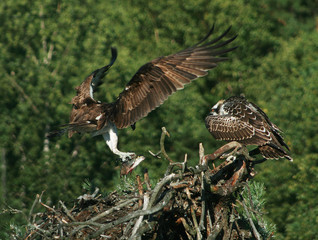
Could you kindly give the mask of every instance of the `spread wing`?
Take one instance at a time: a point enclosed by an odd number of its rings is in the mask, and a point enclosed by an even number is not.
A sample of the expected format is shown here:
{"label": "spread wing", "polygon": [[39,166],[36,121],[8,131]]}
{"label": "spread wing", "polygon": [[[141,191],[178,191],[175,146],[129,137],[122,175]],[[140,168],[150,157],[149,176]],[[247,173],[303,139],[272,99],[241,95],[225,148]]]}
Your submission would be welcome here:
{"label": "spread wing", "polygon": [[251,106],[240,103],[238,103],[230,109],[226,109],[230,112],[226,115],[211,115],[207,116],[206,121],[206,126],[210,132],[217,140],[238,141],[242,142],[245,144],[259,145],[260,146],[270,142],[272,139],[272,135],[268,128],[267,124],[259,113],[255,112]]}
{"label": "spread wing", "polygon": [[93,93],[95,92],[97,88],[102,82],[101,80],[103,79],[106,74],[108,70],[113,64],[115,61],[117,57],[117,52],[116,48],[111,48],[112,57],[110,63],[107,65],[101,68],[96,70],[89,75],[84,82],[81,83],[81,85],[75,88],[77,92],[77,96],[73,98],[71,103],[78,107],[82,104],[92,102],[96,102],[93,97]]}
{"label": "spread wing", "polygon": [[112,117],[112,121],[116,124],[117,128],[124,128],[133,124],[140,119],[144,117],[154,109],[159,106],[172,94],[178,90],[183,89],[186,84],[199,77],[205,76],[209,70],[217,66],[217,63],[228,59],[224,57],[217,57],[235,49],[236,47],[225,49],[223,47],[234,40],[236,36],[226,40],[222,40],[230,30],[230,28],[225,31],[222,35],[210,41],[207,40],[213,32],[214,26],[212,28],[205,38],[198,43],[191,47],[171,55],[158,58],[142,66],[137,72],[126,86],[125,90],[121,93],[118,98],[114,103],[114,109]]}

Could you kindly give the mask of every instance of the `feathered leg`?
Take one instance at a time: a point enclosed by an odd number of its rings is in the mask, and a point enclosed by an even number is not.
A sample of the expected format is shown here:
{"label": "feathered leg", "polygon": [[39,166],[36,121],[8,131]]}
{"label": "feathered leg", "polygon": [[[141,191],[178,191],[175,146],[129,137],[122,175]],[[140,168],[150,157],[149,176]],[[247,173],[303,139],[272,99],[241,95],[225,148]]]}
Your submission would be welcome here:
{"label": "feathered leg", "polygon": [[119,151],[117,147],[118,143],[117,127],[112,124],[113,125],[109,125],[104,134],[102,134],[106,143],[109,147],[112,152],[120,157],[123,162],[124,162],[133,158],[135,158],[136,154],[132,152],[123,152]]}
{"label": "feathered leg", "polygon": [[114,124],[110,123],[105,130],[103,134],[102,134],[104,138],[106,143],[114,154],[118,155],[121,160],[123,164],[122,174],[126,174],[132,171],[139,163],[145,159],[143,156],[137,156],[135,153],[131,152],[123,152],[119,151],[117,147],[118,143],[118,139],[117,130],[116,126]]}

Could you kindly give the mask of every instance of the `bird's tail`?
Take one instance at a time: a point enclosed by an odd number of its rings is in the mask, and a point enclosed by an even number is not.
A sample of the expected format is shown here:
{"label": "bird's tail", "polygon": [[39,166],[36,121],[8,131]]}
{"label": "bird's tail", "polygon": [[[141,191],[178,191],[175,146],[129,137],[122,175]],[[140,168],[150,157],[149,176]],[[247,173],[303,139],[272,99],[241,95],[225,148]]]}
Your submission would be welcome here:
{"label": "bird's tail", "polygon": [[80,133],[91,132],[95,130],[96,130],[96,124],[95,122],[87,121],[88,122],[80,123],[71,123],[58,126],[61,128],[48,133],[47,136],[49,138],[58,137],[68,132],[68,137],[71,138],[73,134],[77,132]]}
{"label": "bird's tail", "polygon": [[46,137],[50,139],[52,138],[59,137],[63,135],[68,131],[68,127],[65,127],[65,128],[54,130],[50,132],[47,133]]}
{"label": "bird's tail", "polygon": [[288,152],[283,149],[283,147],[280,147],[274,144],[267,144],[259,147],[260,152],[263,156],[264,158],[269,159],[274,159],[285,158],[289,160],[289,161],[293,161],[293,159]]}

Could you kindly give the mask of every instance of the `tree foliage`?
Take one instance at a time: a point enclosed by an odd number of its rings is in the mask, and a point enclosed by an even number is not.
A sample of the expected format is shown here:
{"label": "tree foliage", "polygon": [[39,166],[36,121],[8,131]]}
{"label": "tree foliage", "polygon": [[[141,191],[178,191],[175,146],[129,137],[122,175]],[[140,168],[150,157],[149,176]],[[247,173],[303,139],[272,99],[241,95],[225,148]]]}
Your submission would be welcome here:
{"label": "tree foliage", "polygon": [[227,62],[222,63],[207,76],[196,81],[168,99],[166,103],[137,124],[136,130],[127,129],[119,131],[120,139],[119,148],[125,151],[134,151],[147,158],[135,172],[148,168],[151,176],[160,176],[167,163],[151,157],[147,150],[156,152],[162,125],[166,126],[172,134],[165,147],[174,159],[182,160],[184,153],[188,153],[190,163],[197,156],[198,142],[203,142],[207,150],[213,151],[223,143],[215,141],[205,128],[203,121],[210,108],[220,99],[243,93],[250,100],[258,104],[285,133],[285,138],[292,151],[294,163],[283,161],[268,161],[259,168],[258,180],[264,182],[266,189],[266,208],[277,227],[279,239],[313,239],[318,228],[317,215],[318,208],[315,184],[318,174],[318,137],[317,133],[318,111],[316,106],[318,84],[317,73],[318,31],[317,0],[226,1],[222,0],[160,1],[83,1],[21,0],[13,1],[5,0],[0,2],[0,93],[0,117],[1,183],[0,188],[2,209],[11,209],[11,213],[4,211],[0,218],[0,227],[10,228],[25,221],[13,214],[15,208],[27,213],[36,195],[44,191],[43,198],[48,203],[55,204],[62,196],[64,200],[72,199],[82,193],[82,184],[86,179],[106,192],[115,188],[119,177],[115,159],[100,136],[92,139],[87,135],[61,138],[49,141],[45,137],[46,132],[61,124],[67,123],[71,106],[68,104],[75,93],[74,88],[91,72],[107,63],[110,56],[110,46],[118,47],[119,58],[106,77],[97,98],[103,101],[113,101],[141,65],[159,56],[173,53],[193,44],[204,36],[215,21],[217,35],[232,25],[231,33],[240,35],[235,42],[240,48],[228,54],[231,59]]}

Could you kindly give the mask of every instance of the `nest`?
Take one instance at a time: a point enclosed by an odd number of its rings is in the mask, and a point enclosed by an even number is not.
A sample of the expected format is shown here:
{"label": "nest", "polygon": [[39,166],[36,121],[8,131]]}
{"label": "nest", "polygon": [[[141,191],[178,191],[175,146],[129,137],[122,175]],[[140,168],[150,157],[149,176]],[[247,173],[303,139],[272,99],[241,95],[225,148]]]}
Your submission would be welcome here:
{"label": "nest", "polygon": [[[236,208],[238,192],[254,174],[253,164],[242,151],[231,153],[224,162],[217,166],[208,167],[208,162],[217,159],[226,151],[235,148],[236,144],[229,143],[211,155],[204,155],[204,150],[202,144],[200,144],[198,165],[193,168],[187,166],[187,156],[183,162],[177,164],[170,159],[170,164],[162,179],[152,189],[147,171],[143,177],[137,176],[135,190],[117,193],[116,190],[103,199],[98,193],[97,189],[94,194],[80,196],[72,208],[68,209],[61,200],[59,208],[53,208],[41,203],[46,208],[46,212],[34,214],[25,239],[166,239],[262,239],[256,227],[251,218],[242,218]],[[240,201],[248,216],[249,211],[242,200]],[[163,148],[163,142],[161,142],[163,155],[169,159]]]}

